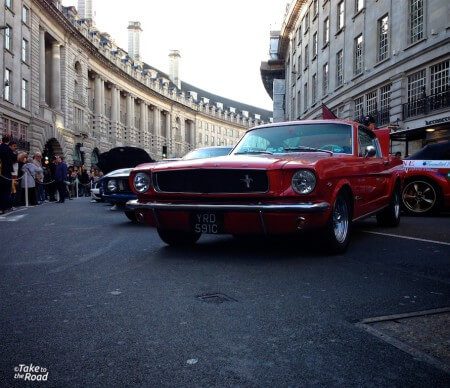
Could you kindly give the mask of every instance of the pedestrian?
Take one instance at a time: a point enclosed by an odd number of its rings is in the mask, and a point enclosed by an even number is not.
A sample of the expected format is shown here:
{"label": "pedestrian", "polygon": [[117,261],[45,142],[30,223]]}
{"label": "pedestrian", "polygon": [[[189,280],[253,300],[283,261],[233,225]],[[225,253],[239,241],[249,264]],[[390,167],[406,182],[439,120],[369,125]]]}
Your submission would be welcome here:
{"label": "pedestrian", "polygon": [[59,200],[58,203],[63,203],[65,202],[66,192],[67,191],[66,184],[67,177],[68,171],[67,166],[62,157],[63,156],[57,156],[56,158],[55,179],[56,185],[58,192],[59,196]]}
{"label": "pedestrian", "polygon": [[6,135],[2,137],[0,148],[0,214],[3,214],[7,211],[12,207],[11,199],[12,185],[12,178],[13,164],[17,161],[17,157],[14,151],[15,144],[10,145],[10,137]]}
{"label": "pedestrian", "polygon": [[23,176],[21,180],[22,204],[27,204],[26,199],[28,196],[28,204],[32,206],[37,205],[36,186],[36,181],[35,179],[38,169],[34,163],[33,164],[33,160],[30,156],[25,163],[22,168]]}
{"label": "pedestrian", "polygon": [[39,152],[35,152],[35,153],[33,157],[33,162],[36,167],[35,179],[36,183],[37,201],[39,205],[45,201],[45,194],[44,187],[43,183],[44,175],[42,164],[42,154]]}
{"label": "pedestrian", "polygon": [[84,165],[82,165],[80,171],[79,179],[80,181],[80,196],[86,196],[86,197],[90,195],[89,184],[89,176],[86,170]]}

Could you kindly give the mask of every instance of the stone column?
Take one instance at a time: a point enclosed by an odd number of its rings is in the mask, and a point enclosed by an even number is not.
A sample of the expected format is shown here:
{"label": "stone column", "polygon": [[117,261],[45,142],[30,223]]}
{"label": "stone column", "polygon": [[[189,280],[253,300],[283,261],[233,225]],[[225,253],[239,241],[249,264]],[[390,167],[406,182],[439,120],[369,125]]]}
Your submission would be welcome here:
{"label": "stone column", "polygon": [[161,136],[160,119],[160,110],[158,107],[154,106],[153,112],[154,128],[154,135],[157,137]]}
{"label": "stone column", "polygon": [[166,119],[166,124],[165,122],[166,128],[166,141],[168,152],[167,150],[168,156],[171,155],[172,155],[172,142],[171,123],[171,114],[168,112],[165,113]]}
{"label": "stone column", "polygon": [[147,112],[148,108],[146,103],[143,101],[141,101],[140,108],[140,129],[142,134],[146,133],[148,130],[147,116]]}
{"label": "stone column", "polygon": [[118,121],[118,111],[119,105],[117,99],[118,94],[118,90],[116,86],[114,84],[111,89],[111,122],[115,125]]}
{"label": "stone column", "polygon": [[102,112],[102,94],[101,90],[102,86],[102,81],[99,75],[96,75],[95,79],[94,92],[95,105],[94,106],[94,113],[96,116],[100,116]]}
{"label": "stone column", "polygon": [[42,29],[40,29],[40,39],[39,43],[40,47],[39,56],[39,83],[40,103],[42,105],[46,105],[46,63],[45,40],[45,31]]}
{"label": "stone column", "polygon": [[106,105],[105,94],[105,80],[101,78],[100,77],[101,81],[101,115],[105,116],[106,114],[106,108],[105,103]]}
{"label": "stone column", "polygon": [[52,47],[52,85],[51,83],[52,100],[51,98],[53,108],[58,111],[61,111],[61,77],[60,56],[61,58],[60,51],[60,46],[59,42],[53,42]]}
{"label": "stone column", "polygon": [[128,131],[130,131],[132,127],[132,121],[134,117],[133,118],[132,106],[133,102],[131,94],[128,93],[127,96],[127,109],[126,126]]}

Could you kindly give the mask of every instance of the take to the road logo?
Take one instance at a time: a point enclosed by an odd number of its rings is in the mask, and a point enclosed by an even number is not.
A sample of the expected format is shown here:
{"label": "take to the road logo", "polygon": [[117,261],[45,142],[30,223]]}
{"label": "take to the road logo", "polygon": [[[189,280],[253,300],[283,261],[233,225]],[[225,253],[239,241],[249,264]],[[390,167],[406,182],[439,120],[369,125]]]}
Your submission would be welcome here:
{"label": "take to the road logo", "polygon": [[14,368],[14,380],[33,381],[47,381],[49,373],[47,368],[31,364],[28,365],[24,364],[20,364]]}

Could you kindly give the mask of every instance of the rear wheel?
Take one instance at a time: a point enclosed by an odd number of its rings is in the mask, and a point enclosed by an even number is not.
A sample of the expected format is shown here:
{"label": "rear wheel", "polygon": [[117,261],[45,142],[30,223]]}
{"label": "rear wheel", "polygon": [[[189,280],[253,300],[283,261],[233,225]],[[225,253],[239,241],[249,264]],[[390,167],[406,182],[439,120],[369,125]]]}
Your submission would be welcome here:
{"label": "rear wheel", "polygon": [[162,241],[169,245],[174,246],[181,246],[192,245],[197,242],[201,235],[200,233],[169,230],[165,230],[158,228],[157,231]]}
{"label": "rear wheel", "polygon": [[383,226],[387,226],[394,227],[399,225],[400,221],[400,190],[399,185],[396,185],[389,204],[388,206],[376,214],[377,221],[378,225]]}
{"label": "rear wheel", "polygon": [[351,220],[351,206],[349,196],[343,191],[341,191],[334,202],[331,215],[325,230],[327,246],[328,251],[333,254],[344,253],[348,246],[350,238]]}
{"label": "rear wheel", "polygon": [[408,182],[405,186],[402,192],[402,203],[405,209],[408,213],[417,215],[424,214],[429,214],[437,210],[439,206],[438,193],[438,189],[435,184],[425,180],[414,180]]}

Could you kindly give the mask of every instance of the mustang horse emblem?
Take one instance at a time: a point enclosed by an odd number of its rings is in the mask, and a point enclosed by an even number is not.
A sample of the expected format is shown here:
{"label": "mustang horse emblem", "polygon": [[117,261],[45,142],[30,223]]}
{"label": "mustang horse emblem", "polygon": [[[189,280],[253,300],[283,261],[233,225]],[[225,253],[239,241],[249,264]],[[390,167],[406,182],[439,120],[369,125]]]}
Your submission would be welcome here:
{"label": "mustang horse emblem", "polygon": [[251,182],[253,182],[253,180],[247,173],[244,178],[240,180],[246,184],[246,188],[249,189],[250,187]]}

